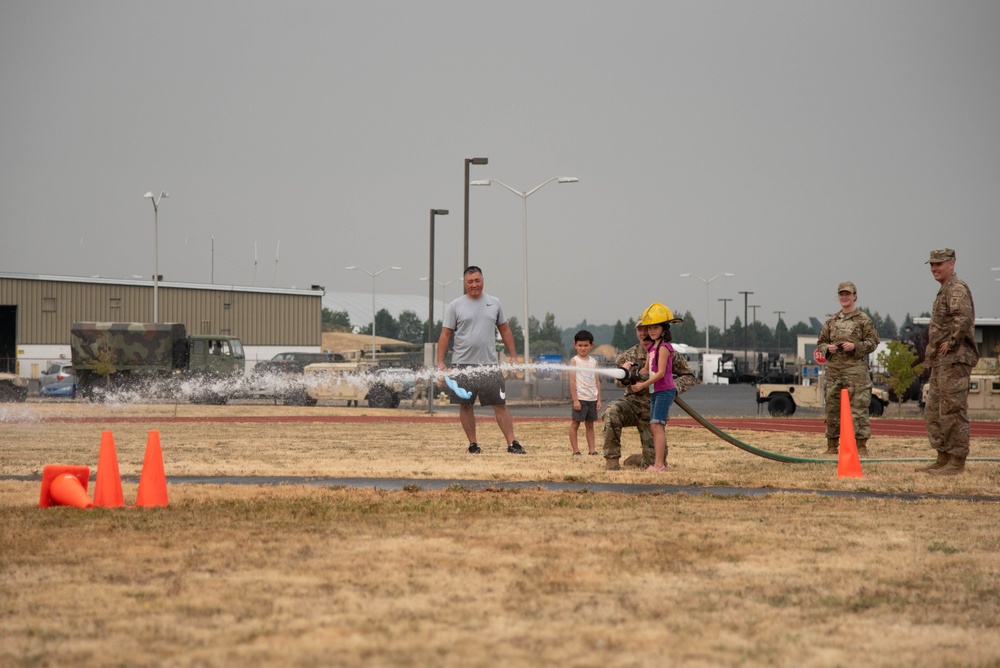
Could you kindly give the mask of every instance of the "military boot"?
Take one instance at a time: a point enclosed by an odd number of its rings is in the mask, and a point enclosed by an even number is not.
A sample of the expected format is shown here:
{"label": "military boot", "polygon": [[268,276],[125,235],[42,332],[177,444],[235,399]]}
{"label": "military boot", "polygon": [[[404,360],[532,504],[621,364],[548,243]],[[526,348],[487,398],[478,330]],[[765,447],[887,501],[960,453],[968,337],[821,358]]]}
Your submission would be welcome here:
{"label": "military boot", "polygon": [[949,462],[950,458],[948,454],[939,451],[937,454],[937,461],[928,465],[917,467],[913,470],[916,472],[925,472],[929,473],[936,470],[941,469]]}
{"label": "military boot", "polygon": [[609,457],[605,459],[605,470],[609,471],[620,470],[621,468],[618,458]]}
{"label": "military boot", "polygon": [[642,467],[643,461],[643,456],[640,454],[633,454],[626,458],[624,462],[624,466],[635,467]]}
{"label": "military boot", "polygon": [[838,439],[834,438],[827,438],[827,449],[824,454],[830,455],[834,455],[838,454]]}
{"label": "military boot", "polygon": [[868,457],[869,453],[867,447],[867,439],[857,439],[857,450],[860,457]]}
{"label": "military boot", "polygon": [[964,457],[951,456],[947,464],[940,468],[928,470],[927,473],[931,475],[940,476],[951,476],[963,474],[966,458]]}

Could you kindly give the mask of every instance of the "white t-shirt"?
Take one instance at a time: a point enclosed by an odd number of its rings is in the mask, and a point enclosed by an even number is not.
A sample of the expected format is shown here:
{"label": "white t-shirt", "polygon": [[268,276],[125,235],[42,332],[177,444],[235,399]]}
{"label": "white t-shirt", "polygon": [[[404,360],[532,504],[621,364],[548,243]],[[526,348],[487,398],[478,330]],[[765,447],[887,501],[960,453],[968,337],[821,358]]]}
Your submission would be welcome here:
{"label": "white t-shirt", "polygon": [[[586,371],[574,369],[576,382],[577,395],[577,399],[581,401],[596,401],[598,397],[597,374],[592,371]],[[595,369],[597,366],[597,360],[591,356],[586,360],[581,359],[579,355],[572,357],[571,364],[572,366],[590,369]]]}
{"label": "white t-shirt", "polygon": [[473,299],[464,295],[454,300],[448,305],[443,322],[443,327],[454,331],[452,364],[478,364],[489,365],[498,363],[496,344],[497,327],[507,322],[501,302],[496,297],[483,293],[479,299]]}

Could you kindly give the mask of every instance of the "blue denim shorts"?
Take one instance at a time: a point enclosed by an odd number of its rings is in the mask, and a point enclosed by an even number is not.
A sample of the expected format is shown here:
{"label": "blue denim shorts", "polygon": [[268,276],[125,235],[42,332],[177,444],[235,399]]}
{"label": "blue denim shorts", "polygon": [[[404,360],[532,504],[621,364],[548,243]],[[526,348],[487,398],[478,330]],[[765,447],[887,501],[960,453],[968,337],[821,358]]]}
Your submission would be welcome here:
{"label": "blue denim shorts", "polygon": [[651,402],[650,419],[650,424],[666,424],[668,417],[669,409],[678,393],[676,389],[669,389],[657,392],[653,394]]}

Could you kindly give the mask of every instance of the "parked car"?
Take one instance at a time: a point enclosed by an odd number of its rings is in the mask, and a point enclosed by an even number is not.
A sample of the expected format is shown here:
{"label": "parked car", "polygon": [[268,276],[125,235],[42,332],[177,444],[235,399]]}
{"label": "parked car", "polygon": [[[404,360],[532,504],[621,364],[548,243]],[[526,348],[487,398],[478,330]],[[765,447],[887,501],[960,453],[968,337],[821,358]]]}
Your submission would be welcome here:
{"label": "parked car", "polygon": [[46,370],[41,373],[39,377],[40,383],[42,387],[55,382],[64,380],[68,377],[73,375],[73,368],[71,363],[65,362],[54,363]]}
{"label": "parked car", "polygon": [[78,387],[76,376],[71,375],[63,379],[43,386],[40,391],[41,396],[46,397],[56,397],[75,398]]}

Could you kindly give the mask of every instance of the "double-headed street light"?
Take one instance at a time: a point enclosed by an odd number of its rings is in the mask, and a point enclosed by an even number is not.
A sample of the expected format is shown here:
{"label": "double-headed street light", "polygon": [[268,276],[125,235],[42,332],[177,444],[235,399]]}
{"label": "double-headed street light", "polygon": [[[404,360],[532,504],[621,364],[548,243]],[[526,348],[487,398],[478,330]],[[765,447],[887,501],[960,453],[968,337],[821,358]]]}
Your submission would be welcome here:
{"label": "double-headed street light", "polygon": [[[435,285],[442,288],[441,298],[442,302],[442,321],[444,316],[446,307],[448,303],[446,289],[458,279],[454,279],[444,282],[437,280],[434,281]],[[428,281],[429,277],[424,276],[419,279],[421,281]]]}
{"label": "double-headed street light", "polygon": [[463,259],[462,272],[469,266],[469,202],[470,164],[477,165],[484,165],[488,164],[488,158],[482,157],[464,158],[464,180],[463,184],[464,190],[464,230]]}
{"label": "double-headed street light", "polygon": [[388,270],[400,271],[402,267],[394,266],[385,267],[373,273],[357,266],[348,266],[345,270],[359,270],[371,276],[372,280],[372,359],[375,360],[376,356],[376,337],[375,286],[375,278],[382,273]]}
{"label": "double-headed street light", "polygon": [[[474,181],[470,185],[481,186],[489,186],[495,182],[521,198],[522,202],[523,274],[524,321],[522,326],[524,337],[524,356],[525,364],[530,364],[529,310],[528,293],[528,267],[527,244],[527,198],[536,191],[553,181],[560,183],[575,183],[580,180],[575,177],[552,177],[529,191],[520,191],[496,179],[489,179]],[[525,369],[525,380],[530,386],[530,367]]]}
{"label": "double-headed street light", "polygon": [[716,275],[709,279],[706,279],[690,273],[684,273],[679,276],[684,278],[691,277],[696,278],[704,283],[706,287],[706,310],[705,333],[705,354],[709,353],[710,344],[709,329],[710,307],[710,291],[709,284],[720,277],[731,277],[736,275],[734,273],[725,272]]}
{"label": "double-headed street light", "polygon": [[154,208],[154,261],[153,284],[153,322],[158,324],[158,282],[159,278],[158,267],[158,206],[161,199],[169,197],[169,194],[161,191],[159,196],[154,196],[153,191],[145,193],[144,198],[150,199]]}

